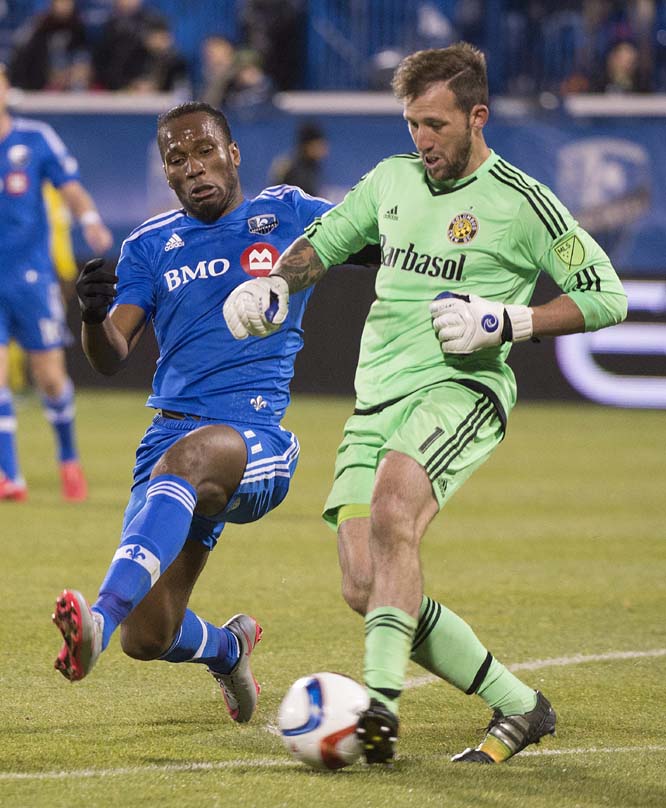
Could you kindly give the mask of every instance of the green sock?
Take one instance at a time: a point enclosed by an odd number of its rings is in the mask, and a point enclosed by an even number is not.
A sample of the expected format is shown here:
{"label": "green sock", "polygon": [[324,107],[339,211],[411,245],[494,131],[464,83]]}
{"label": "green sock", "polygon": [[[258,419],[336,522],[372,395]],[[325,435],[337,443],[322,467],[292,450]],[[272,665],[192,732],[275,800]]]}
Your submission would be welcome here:
{"label": "green sock", "polygon": [[371,697],[379,700],[397,715],[399,698],[403,689],[406,669],[409,658],[412,641],[417,623],[416,619],[400,609],[392,607],[378,607],[365,616],[365,655],[364,678]]}
{"label": "green sock", "polygon": [[527,712],[535,707],[536,693],[512,674],[494,658],[479,640],[470,626],[457,615],[439,603],[424,595],[419,612],[418,623],[412,647],[411,658],[423,667],[469,695],[476,693],[493,709],[498,709],[505,715]]}
{"label": "green sock", "polygon": [[522,714],[533,710],[536,705],[537,696],[535,691],[520,680],[503,665],[493,658],[487,673],[482,683],[477,690],[477,694],[494,710],[499,710],[504,716]]}

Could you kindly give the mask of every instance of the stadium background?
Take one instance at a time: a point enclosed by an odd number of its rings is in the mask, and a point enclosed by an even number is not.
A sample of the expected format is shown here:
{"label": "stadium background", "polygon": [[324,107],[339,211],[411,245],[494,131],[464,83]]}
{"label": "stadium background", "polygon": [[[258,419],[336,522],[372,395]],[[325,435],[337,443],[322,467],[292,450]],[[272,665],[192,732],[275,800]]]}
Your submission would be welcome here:
{"label": "stadium background", "polygon": [[[413,48],[444,45],[462,36],[483,47],[488,56],[492,113],[486,136],[493,149],[551,187],[607,250],[630,292],[629,321],[596,335],[578,335],[512,349],[511,359],[523,399],[584,399],[626,407],[666,407],[666,227],[666,166],[662,157],[666,120],[666,3],[605,3],[608,13],[593,31],[584,22],[585,3],[480,2],[365,0],[349,3],[312,0],[282,4],[292,15],[291,41],[301,68],[286,89],[278,89],[271,102],[229,112],[232,129],[245,157],[240,174],[248,196],[267,186],[270,166],[276,155],[291,151],[299,122],[317,120],[331,147],[324,165],[322,193],[336,201],[368,169],[387,154],[411,150],[411,140],[385,84],[398,57]],[[119,245],[130,230],[147,217],[177,204],[163,181],[154,139],[156,115],[184,97],[178,94],[16,92],[15,111],[51,122],[79,159],[83,178]],[[362,321],[374,295],[372,270],[334,270],[316,292],[305,322],[306,344],[297,364],[294,391],[350,394]],[[151,5],[167,16],[180,50],[187,59],[192,79],[188,97],[197,97],[202,38],[213,31],[239,42],[248,37],[248,26],[268,25],[275,2],[155,0]],[[571,76],[593,72],[614,40],[631,37],[648,59],[651,93],[597,94],[569,92]],[[128,369],[111,380],[94,375],[75,342],[68,354],[74,381],[81,386],[149,387],[155,348],[149,337]],[[0,57],[8,59],[17,29],[47,4],[37,0],[0,3]],[[78,5],[93,32],[109,12],[110,0],[82,0]],[[90,257],[75,230],[75,249],[79,263]],[[637,20],[626,9],[649,5],[651,13]],[[537,289],[537,302],[554,291],[546,281]],[[72,330],[78,331],[77,311],[70,303]]]}

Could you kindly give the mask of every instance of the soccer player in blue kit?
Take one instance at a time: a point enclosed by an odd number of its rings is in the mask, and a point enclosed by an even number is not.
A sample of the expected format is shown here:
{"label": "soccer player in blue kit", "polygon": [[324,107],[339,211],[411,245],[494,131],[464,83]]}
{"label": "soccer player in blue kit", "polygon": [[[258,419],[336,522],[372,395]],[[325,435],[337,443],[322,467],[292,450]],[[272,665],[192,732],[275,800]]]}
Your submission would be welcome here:
{"label": "soccer player in blue kit", "polygon": [[8,110],[9,84],[4,67],[0,63],[0,219],[3,224],[0,252],[1,281],[0,286],[0,500],[21,501],[27,497],[27,488],[19,467],[16,444],[16,420],[12,395],[8,385],[8,342],[13,337],[27,353],[31,376],[41,395],[45,414],[53,427],[57,445],[63,496],[72,502],[86,498],[87,486],[79,463],[74,431],[74,389],[66,369],[63,347],[67,333],[58,279],[50,256],[50,235],[43,195],[43,183],[48,180],[58,189],[74,217],[81,226],[88,245],[97,254],[105,252],[112,244],[112,236],[102,222],[91,197],[82,185],[76,161],[55,132],[48,124],[11,115]]}
{"label": "soccer player in blue kit", "polygon": [[[66,589],[57,600],[53,618],[65,641],[54,667],[72,682],[88,674],[119,625],[123,652],[136,659],[204,663],[220,684],[231,718],[246,723],[254,712],[259,688],[250,670],[249,657],[263,630],[254,618],[238,613],[219,628],[187,608],[192,590],[225,524],[256,521],[284,500],[299,457],[297,437],[279,425],[288,404],[295,357],[302,344],[301,320],[310,291],[291,297],[287,325],[266,339],[234,340],[221,313],[228,294],[251,276],[267,275],[283,249],[332,204],[289,186],[271,187],[250,200],[243,197],[238,174],[240,153],[223,114],[203,102],[191,102],[174,108],[159,118],[157,138],[167,179],[184,208],[157,215],[133,231],[123,244],[116,273],[104,267],[101,258],[88,262],[76,284],[83,319],[82,347],[95,370],[111,375],[121,368],[151,319],[160,351],[148,405],[159,410],[138,447],[132,491],[125,515],[120,543],[92,608],[78,591]],[[270,287],[266,285],[266,306],[271,304]]]}

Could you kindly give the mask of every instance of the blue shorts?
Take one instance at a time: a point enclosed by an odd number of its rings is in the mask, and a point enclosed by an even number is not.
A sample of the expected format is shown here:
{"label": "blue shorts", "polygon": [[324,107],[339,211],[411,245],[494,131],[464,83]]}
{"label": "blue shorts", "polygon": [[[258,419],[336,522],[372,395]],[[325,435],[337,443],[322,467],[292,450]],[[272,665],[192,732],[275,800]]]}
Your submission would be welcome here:
{"label": "blue shorts", "polygon": [[12,337],[27,351],[43,351],[62,347],[69,342],[68,338],[69,334],[65,322],[65,316],[59,284],[50,271],[40,271],[31,267],[28,267],[17,276],[13,267],[11,280],[4,281],[0,290],[0,345],[6,345]]}
{"label": "blue shorts", "polygon": [[145,502],[145,494],[152,470],[159,459],[171,446],[186,434],[204,425],[225,424],[236,430],[246,443],[248,460],[243,478],[223,511],[213,517],[194,514],[188,538],[200,542],[210,549],[214,547],[226,523],[246,523],[258,520],[281,503],[286,496],[298,462],[300,447],[295,435],[279,426],[259,427],[252,425],[209,419],[196,420],[187,418],[179,420],[156,415],[146,432],[137,450],[133,475],[134,481],[129,502],[124,515],[123,530]]}

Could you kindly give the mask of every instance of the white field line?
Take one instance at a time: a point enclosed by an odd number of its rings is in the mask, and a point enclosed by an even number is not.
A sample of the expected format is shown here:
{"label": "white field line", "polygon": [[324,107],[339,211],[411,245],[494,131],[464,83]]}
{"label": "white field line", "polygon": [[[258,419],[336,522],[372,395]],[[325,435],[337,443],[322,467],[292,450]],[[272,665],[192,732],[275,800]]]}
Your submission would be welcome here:
{"label": "white field line", "polygon": [[150,764],[139,766],[102,769],[86,769],[65,771],[25,772],[12,772],[0,773],[0,781],[29,781],[52,780],[76,778],[80,779],[101,777],[128,776],[139,774],[174,772],[214,771],[228,769],[286,767],[300,767],[300,764],[287,758],[264,758],[252,759],[248,758],[214,762],[197,762],[177,764],[166,764],[162,765]]}
{"label": "white field line", "polygon": [[624,753],[647,752],[666,752],[666,746],[662,745],[648,745],[644,746],[610,747],[601,747],[579,748],[565,749],[524,751],[520,753],[520,757],[533,756],[533,757],[552,756],[593,754],[611,754]]}
{"label": "white field line", "polygon": [[[36,781],[66,779],[104,778],[110,777],[140,775],[152,772],[168,773],[174,772],[230,770],[248,768],[300,767],[302,765],[285,758],[258,758],[256,759],[241,759],[213,762],[199,762],[176,764],[152,765],[103,769],[87,769],[64,771],[23,772],[0,772],[0,781]],[[536,670],[547,667],[566,666],[591,662],[598,662],[666,656],[666,649],[657,649],[649,651],[621,652],[610,652],[605,654],[579,655],[549,659],[528,661],[506,666],[513,670]],[[532,751],[523,751],[520,756],[549,756],[658,751],[666,751],[666,746],[645,745],[647,746],[604,748],[595,747],[576,749]],[[415,688],[440,680],[433,675],[409,679],[405,684],[405,688]],[[266,726],[266,731],[276,734],[277,727],[269,722]]]}

